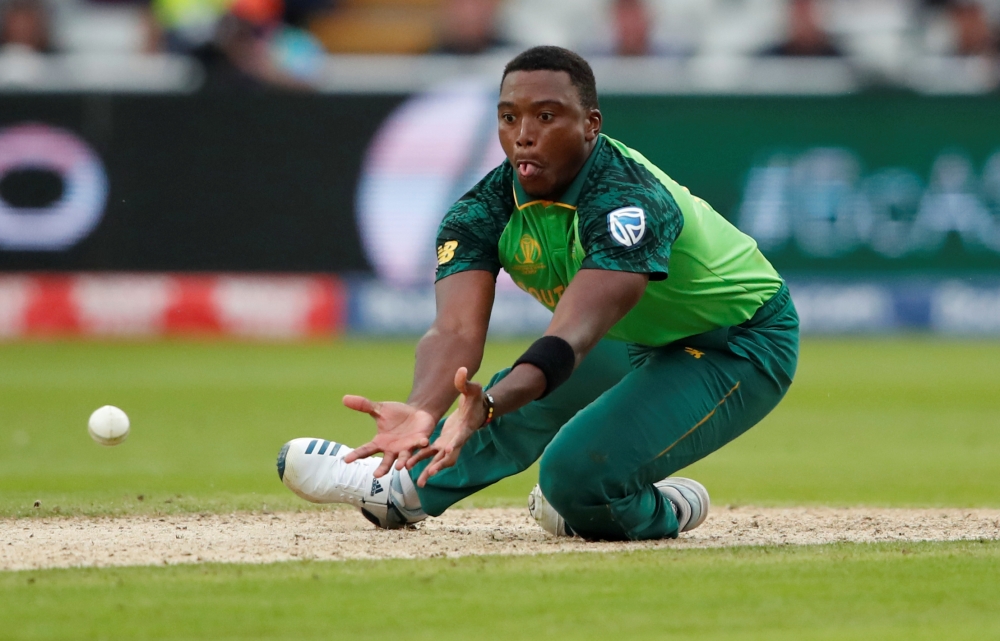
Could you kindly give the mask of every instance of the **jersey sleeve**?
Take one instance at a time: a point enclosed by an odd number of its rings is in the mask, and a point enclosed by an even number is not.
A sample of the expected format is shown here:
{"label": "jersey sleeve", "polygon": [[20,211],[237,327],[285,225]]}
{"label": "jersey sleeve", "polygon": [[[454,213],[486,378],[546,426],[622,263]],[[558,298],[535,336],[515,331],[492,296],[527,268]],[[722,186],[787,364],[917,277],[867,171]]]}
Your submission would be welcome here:
{"label": "jersey sleeve", "polygon": [[651,280],[662,280],[668,277],[671,247],[683,228],[683,215],[678,204],[665,186],[642,166],[619,157],[610,159],[582,196],[578,206],[579,236],[585,255],[581,269],[600,269],[648,274]]}
{"label": "jersey sleeve", "polygon": [[444,217],[437,234],[437,260],[436,281],[462,271],[476,270],[490,271],[495,278],[501,268],[498,245],[500,236],[513,208],[512,174],[509,169],[507,161],[492,171],[452,206]]}

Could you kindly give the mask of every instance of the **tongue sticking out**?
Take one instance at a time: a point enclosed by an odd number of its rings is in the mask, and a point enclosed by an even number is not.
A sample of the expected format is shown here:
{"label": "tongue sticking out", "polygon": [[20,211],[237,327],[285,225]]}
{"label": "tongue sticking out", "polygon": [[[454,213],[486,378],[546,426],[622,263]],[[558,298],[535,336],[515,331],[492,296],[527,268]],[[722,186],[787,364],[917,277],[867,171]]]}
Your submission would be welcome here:
{"label": "tongue sticking out", "polygon": [[530,178],[537,174],[539,168],[535,165],[530,163],[518,163],[518,170],[520,177],[525,178]]}

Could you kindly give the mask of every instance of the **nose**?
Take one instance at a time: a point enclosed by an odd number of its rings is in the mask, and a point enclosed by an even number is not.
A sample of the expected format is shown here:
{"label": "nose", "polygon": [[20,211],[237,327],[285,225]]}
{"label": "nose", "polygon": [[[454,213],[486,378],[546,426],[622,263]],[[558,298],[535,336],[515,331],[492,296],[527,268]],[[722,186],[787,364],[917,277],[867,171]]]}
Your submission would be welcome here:
{"label": "nose", "polygon": [[516,146],[520,148],[527,147],[533,147],[536,143],[536,131],[531,118],[525,118],[521,120],[518,136],[515,142]]}

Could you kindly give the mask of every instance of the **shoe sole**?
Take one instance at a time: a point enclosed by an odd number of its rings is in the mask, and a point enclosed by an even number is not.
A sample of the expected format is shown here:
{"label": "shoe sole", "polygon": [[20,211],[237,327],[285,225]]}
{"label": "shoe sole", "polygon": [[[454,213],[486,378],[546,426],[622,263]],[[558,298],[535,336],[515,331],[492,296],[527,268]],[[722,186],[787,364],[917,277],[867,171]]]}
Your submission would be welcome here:
{"label": "shoe sole", "polygon": [[276,463],[279,480],[283,481],[287,454],[291,443],[287,443],[280,449]]}

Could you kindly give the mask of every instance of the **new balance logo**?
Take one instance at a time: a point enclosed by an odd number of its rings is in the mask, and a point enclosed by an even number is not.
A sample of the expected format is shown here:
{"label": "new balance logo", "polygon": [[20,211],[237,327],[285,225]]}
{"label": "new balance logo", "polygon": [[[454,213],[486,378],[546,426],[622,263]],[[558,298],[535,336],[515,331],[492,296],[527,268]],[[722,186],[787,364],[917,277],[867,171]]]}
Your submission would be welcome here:
{"label": "new balance logo", "polygon": [[383,487],[380,484],[377,479],[373,479],[370,494],[370,496],[374,496],[379,493],[383,491]]}

